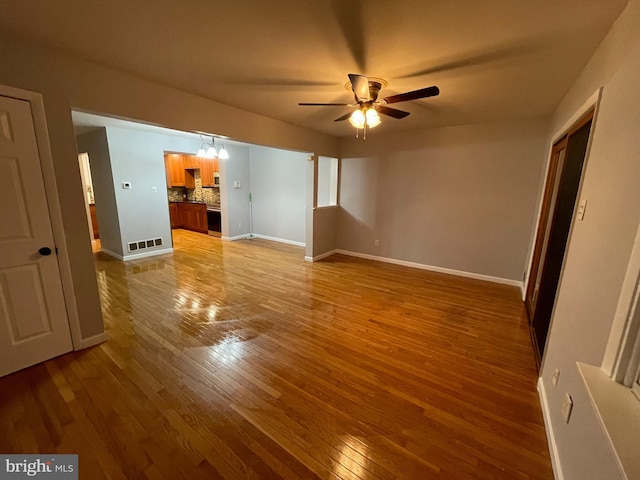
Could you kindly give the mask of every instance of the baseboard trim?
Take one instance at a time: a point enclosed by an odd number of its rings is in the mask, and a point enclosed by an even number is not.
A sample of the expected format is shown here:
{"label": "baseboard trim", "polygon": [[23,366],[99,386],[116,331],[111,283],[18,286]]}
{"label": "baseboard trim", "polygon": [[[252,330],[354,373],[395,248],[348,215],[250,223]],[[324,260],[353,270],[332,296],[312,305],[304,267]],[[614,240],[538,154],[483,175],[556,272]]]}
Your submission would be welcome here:
{"label": "baseboard trim", "polygon": [[539,395],[548,442],[554,476],[555,480],[564,480],[558,451],[552,426],[546,392],[541,376],[537,383],[537,388]]}
{"label": "baseboard trim", "polygon": [[227,241],[233,241],[250,238],[250,234],[245,234],[241,235],[232,237],[221,237],[222,240]]}
{"label": "baseboard trim", "polygon": [[83,349],[91,347],[107,341],[109,337],[105,331],[103,333],[90,337],[82,339],[81,345],[81,349]]}
{"label": "baseboard trim", "polygon": [[305,247],[307,245],[304,243],[281,238],[268,236],[254,233],[253,237],[271,241],[288,244],[301,247]]}
{"label": "baseboard trim", "polygon": [[305,260],[311,262],[315,262],[323,259],[332,255],[339,252],[336,249],[329,251],[313,257],[305,256]]}
{"label": "baseboard trim", "polygon": [[119,260],[123,260],[123,256],[102,247],[101,247],[100,251],[106,254]]}
{"label": "baseboard trim", "polygon": [[126,262],[127,261],[150,257],[160,255],[166,254],[175,252],[173,248],[168,248],[166,249],[154,250],[142,253],[134,254],[125,256],[121,259]]}
{"label": "baseboard trim", "polygon": [[388,263],[441,273],[469,278],[517,287],[522,288],[522,282],[515,280],[462,271],[412,262],[385,257],[377,256],[344,250],[338,249],[332,252],[381,262]]}

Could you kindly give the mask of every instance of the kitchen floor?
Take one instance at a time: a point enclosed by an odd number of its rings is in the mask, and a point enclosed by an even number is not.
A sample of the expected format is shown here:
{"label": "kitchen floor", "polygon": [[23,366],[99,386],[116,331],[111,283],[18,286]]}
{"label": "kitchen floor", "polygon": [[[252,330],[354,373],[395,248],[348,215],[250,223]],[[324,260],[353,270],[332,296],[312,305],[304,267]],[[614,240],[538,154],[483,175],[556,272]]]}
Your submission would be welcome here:
{"label": "kitchen floor", "polygon": [[120,478],[177,479],[248,478],[437,479],[553,479],[536,386],[536,369],[523,307],[516,288],[339,255],[314,263],[305,262],[302,248],[257,239],[228,242],[184,230],[175,230],[175,253],[125,263],[98,252],[94,256],[109,341],[90,349],[71,353],[0,379],[0,452],[79,453],[81,479]]}

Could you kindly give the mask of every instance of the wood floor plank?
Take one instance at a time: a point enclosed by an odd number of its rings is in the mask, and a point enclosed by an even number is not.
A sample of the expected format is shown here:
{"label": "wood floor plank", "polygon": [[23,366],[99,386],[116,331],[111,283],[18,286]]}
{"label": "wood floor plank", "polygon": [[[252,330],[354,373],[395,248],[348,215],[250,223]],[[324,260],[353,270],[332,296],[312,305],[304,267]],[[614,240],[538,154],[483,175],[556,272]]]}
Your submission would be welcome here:
{"label": "wood floor plank", "polygon": [[536,385],[536,369],[519,290],[512,287],[338,255],[313,263],[305,262],[302,248],[258,239],[229,242],[192,232],[174,230],[174,253],[124,263],[99,252],[94,255],[108,342],[51,360],[0,379],[0,449],[8,453],[45,451],[80,454],[80,478],[215,479],[350,479],[359,480],[426,479],[553,479]]}

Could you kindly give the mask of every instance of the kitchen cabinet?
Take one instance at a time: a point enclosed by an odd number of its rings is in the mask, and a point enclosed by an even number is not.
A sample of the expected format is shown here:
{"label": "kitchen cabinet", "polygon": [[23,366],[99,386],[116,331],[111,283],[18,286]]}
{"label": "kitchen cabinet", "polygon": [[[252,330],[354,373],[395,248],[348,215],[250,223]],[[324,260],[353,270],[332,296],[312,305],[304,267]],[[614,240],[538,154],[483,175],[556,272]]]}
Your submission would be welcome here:
{"label": "kitchen cabinet", "polygon": [[[178,187],[195,188],[195,179],[193,170],[185,170],[185,157],[190,157],[187,155],[173,153],[165,154],[165,169],[167,180],[167,187]],[[188,165],[192,165],[192,163],[187,163]]]}
{"label": "kitchen cabinet", "polygon": [[99,232],[97,218],[96,209],[95,204],[90,204],[89,206],[92,225],[94,237],[94,239],[98,239],[99,237]]}
{"label": "kitchen cabinet", "polygon": [[185,187],[185,172],[183,155],[171,153],[169,154],[165,154],[165,168],[167,180],[167,185],[170,187]]}
{"label": "kitchen cabinet", "polygon": [[183,160],[184,168],[187,169],[200,169],[201,167],[202,162],[202,158],[195,155],[183,155]]}
{"label": "kitchen cabinet", "polygon": [[201,161],[201,179],[203,187],[216,187],[215,180],[215,174],[218,173],[218,158],[209,159],[211,158],[202,158]]}
{"label": "kitchen cabinet", "polygon": [[207,212],[206,204],[202,203],[178,202],[170,202],[169,207],[170,218],[171,224],[171,228],[182,228],[202,233],[208,233]]}
{"label": "kitchen cabinet", "polygon": [[170,202],[169,205],[169,211],[171,228],[179,228],[181,224],[180,223],[179,211],[177,203]]}

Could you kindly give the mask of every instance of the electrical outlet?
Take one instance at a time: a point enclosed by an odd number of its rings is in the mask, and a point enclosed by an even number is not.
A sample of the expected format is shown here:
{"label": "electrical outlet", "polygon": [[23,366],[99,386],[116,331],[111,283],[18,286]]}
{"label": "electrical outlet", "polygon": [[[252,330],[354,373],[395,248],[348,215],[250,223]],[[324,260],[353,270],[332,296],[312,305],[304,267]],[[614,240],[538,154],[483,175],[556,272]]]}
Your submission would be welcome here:
{"label": "electrical outlet", "polygon": [[572,411],[573,403],[571,396],[567,393],[565,391],[565,395],[564,400],[562,406],[562,411],[563,419],[564,417],[566,423],[569,423],[570,416]]}
{"label": "electrical outlet", "polygon": [[558,368],[556,368],[553,373],[552,382],[553,386],[556,387],[558,383],[560,373],[560,369]]}
{"label": "electrical outlet", "polygon": [[374,246],[379,246],[380,242],[377,238],[374,242]]}

